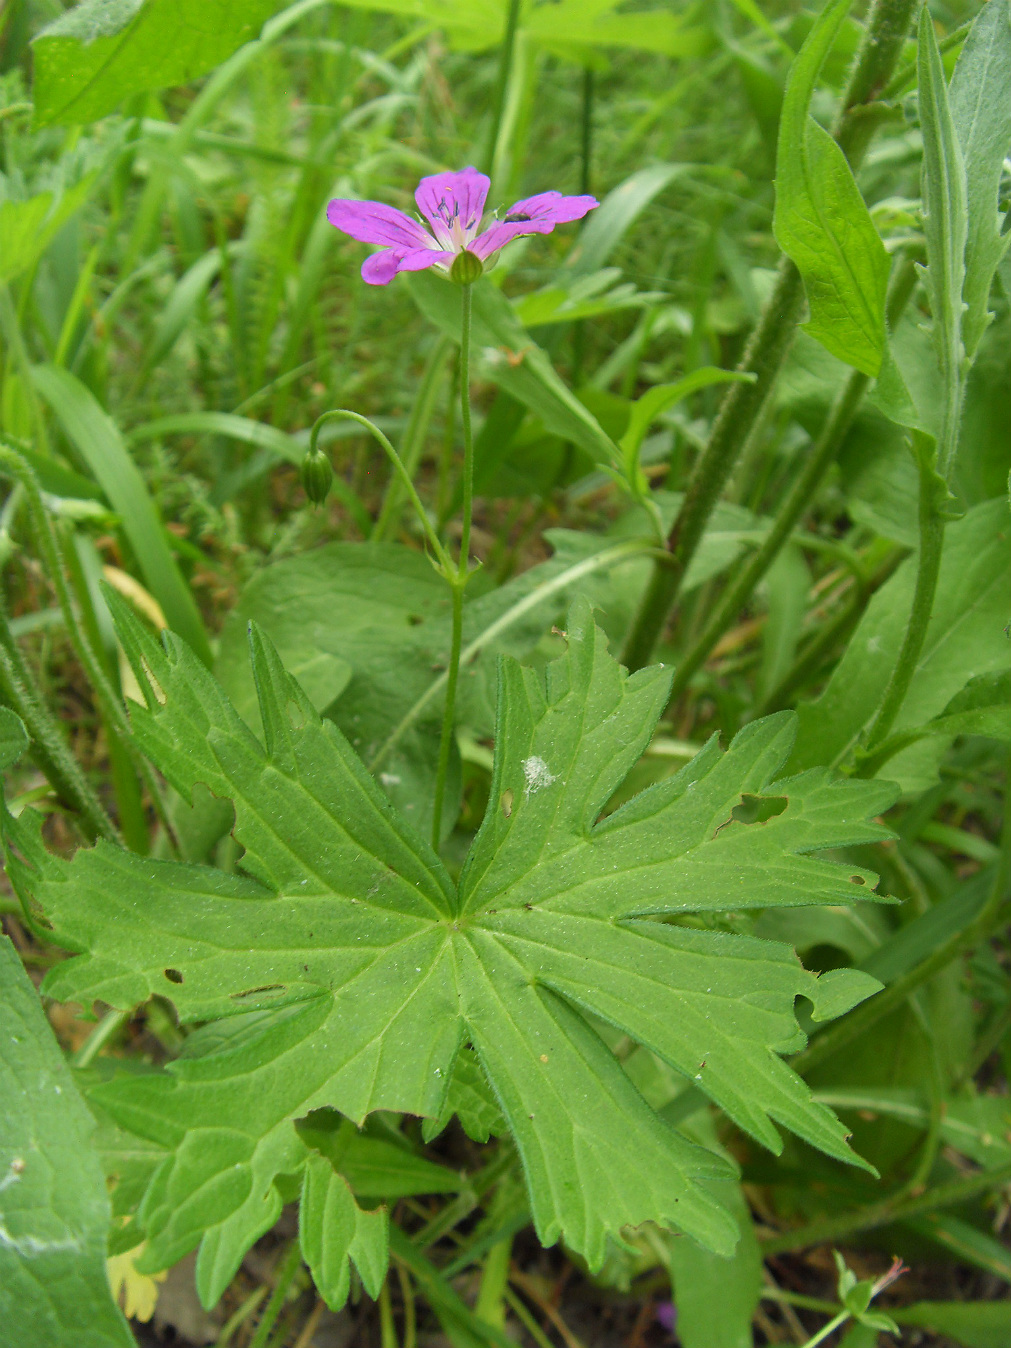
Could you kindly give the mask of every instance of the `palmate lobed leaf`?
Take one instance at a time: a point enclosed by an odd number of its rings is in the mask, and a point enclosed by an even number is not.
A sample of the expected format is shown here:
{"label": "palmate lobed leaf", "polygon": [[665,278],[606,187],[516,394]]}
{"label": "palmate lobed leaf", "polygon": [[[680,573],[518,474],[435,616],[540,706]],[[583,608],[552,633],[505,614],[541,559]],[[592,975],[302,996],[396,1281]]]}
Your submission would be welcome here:
{"label": "palmate lobed leaf", "polygon": [[[856,1162],[842,1125],[777,1055],[804,1043],[793,1013],[797,994],[812,1000],[816,1018],[839,1014],[880,985],[846,969],[817,978],[786,945],[671,924],[663,919],[693,912],[844,902],[869,896],[875,876],[810,854],[889,836],[871,817],[892,803],[891,786],[833,780],[821,769],[777,782],[794,737],[789,713],[746,726],[724,754],[714,740],[685,769],[601,820],[600,812],[648,743],[668,697],[669,674],[657,667],[628,676],[610,655],[584,599],[570,613],[567,653],[542,674],[502,661],[492,801],[457,888],[430,847],[390,805],[335,727],[319,717],[258,630],[250,638],[266,745],[260,745],[189,648],[168,632],[162,649],[115,598],[122,640],[149,703],[132,714],[138,740],[173,785],[187,795],[198,781],[233,802],[244,876],[141,857],[104,845],[58,860],[27,842],[14,879],[35,893],[65,947],[82,953],[51,971],[45,991],[56,998],[132,1007],[157,992],[189,1022],[273,1009],[160,1074],[115,1081],[96,1089],[96,1098],[123,1126],[170,1149],[142,1203],[147,1267],[166,1266],[201,1241],[197,1283],[207,1303],[219,1297],[249,1245],[276,1220],[281,1204],[274,1178],[299,1173],[314,1154],[293,1124],[317,1108],[334,1108],[356,1122],[382,1108],[439,1119],[462,1047],[472,1045],[523,1159],[537,1233],[546,1244],[562,1237],[594,1267],[602,1263],[609,1238],[648,1219],[681,1230],[717,1253],[731,1252],[738,1228],[701,1181],[726,1174],[726,1163],[662,1121],[640,1096],[586,1015],[607,1020],[671,1064],[764,1145],[780,1150],[776,1121],[835,1157]],[[786,808],[762,824],[733,818],[743,795],[776,797]],[[345,1233],[353,1229],[337,1190],[317,1210],[338,1199]]]}

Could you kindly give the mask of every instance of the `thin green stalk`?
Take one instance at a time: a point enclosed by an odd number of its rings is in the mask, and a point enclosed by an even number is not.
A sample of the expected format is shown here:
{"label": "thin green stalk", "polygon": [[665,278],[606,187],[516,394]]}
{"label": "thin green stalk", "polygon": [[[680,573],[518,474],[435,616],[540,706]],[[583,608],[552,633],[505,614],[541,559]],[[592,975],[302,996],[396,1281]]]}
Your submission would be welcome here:
{"label": "thin green stalk", "polygon": [[160,788],[148,763],[134,741],[126,712],[78,618],[66,578],[61,546],[44,506],[38,481],[34,471],[18,452],[0,443],[0,471],[13,477],[22,483],[26,491],[35,539],[57,598],[71,642],[99,702],[106,723],[112,727],[126,747],[137,770],[149,792],[154,808],[171,837],[172,830]]}
{"label": "thin green stalk", "polygon": [[407,1270],[402,1264],[398,1264],[397,1269],[402,1299],[404,1319],[402,1348],[417,1348],[417,1318],[414,1294],[410,1276]]}
{"label": "thin green stalk", "polygon": [[823,1343],[827,1338],[851,1318],[849,1310],[843,1310],[805,1342],[802,1348],[816,1348],[816,1345]]}
{"label": "thin green stalk", "polygon": [[503,1300],[508,1281],[513,1238],[509,1236],[493,1245],[485,1258],[480,1288],[475,1310],[478,1317],[488,1323],[500,1328],[504,1325]]}
{"label": "thin green stalk", "polygon": [[119,1010],[111,1010],[106,1013],[71,1059],[74,1067],[81,1069],[88,1067],[101,1050],[112,1040],[123,1026],[129,1022],[132,1012]]}
{"label": "thin green stalk", "polygon": [[432,819],[432,846],[437,852],[440,846],[443,808],[450,755],[455,727],[455,705],[461,656],[464,589],[458,578],[452,582],[452,627],[451,648],[446,683],[446,693],[441,730]]}
{"label": "thin green stalk", "polygon": [[[595,73],[592,67],[585,66],[582,73],[580,164],[580,194],[587,195],[591,193],[593,142],[593,120],[595,85]],[[581,320],[573,325],[572,338],[572,385],[578,389],[582,381],[582,371],[585,354],[586,320]]]}
{"label": "thin green stalk", "polygon": [[671,689],[671,702],[679,697],[720,639],[733,623],[792,533],[805,510],[809,509],[815,492],[836,457],[862,399],[869,380],[867,376],[854,371],[836,398],[819,438],[807,458],[803,468],[783,502],[766,537],[751,558],[734,576],[692,648],[680,661]]}
{"label": "thin green stalk", "polygon": [[992,1169],[978,1171],[929,1189],[919,1196],[896,1202],[893,1197],[851,1212],[820,1219],[802,1227],[760,1240],[763,1253],[768,1256],[844,1240],[857,1233],[878,1228],[945,1207],[957,1206],[990,1189],[998,1189],[1011,1178],[1011,1161]]}
{"label": "thin green stalk", "polygon": [[428,541],[441,567],[451,569],[452,565],[449,555],[436,534],[427,513],[401,458],[388,438],[376,425],[363,415],[347,409],[333,409],[322,414],[315,422],[310,433],[310,440],[307,457],[316,453],[318,436],[324,425],[333,420],[350,420],[362,426],[380,444],[394,468],[424,530]]}
{"label": "thin green stalk", "polygon": [[[634,557],[656,555],[656,549],[645,540],[637,539],[615,545],[568,568],[526,595],[480,633],[461,653],[460,665],[467,665],[488,645],[539,604],[574,584],[584,576]],[[405,714],[366,766],[374,773],[382,766],[405,733],[447,683],[448,671],[444,671],[430,685]]]}
{"label": "thin green stalk", "polygon": [[[421,378],[418,393],[403,438],[403,459],[406,472],[413,481],[418,469],[435,406],[442,383],[446,362],[453,345],[449,337],[442,337],[434,344],[426,362]],[[394,475],[388,484],[378,518],[370,536],[372,541],[384,541],[395,535],[399,523],[402,504],[402,485],[398,476]]]}
{"label": "thin green stalk", "polygon": [[18,369],[24,395],[28,402],[38,446],[43,453],[49,454],[49,443],[45,417],[38,394],[31,376],[31,360],[26,347],[17,313],[7,283],[0,281],[0,330]]}
{"label": "thin green stalk", "polygon": [[[817,440],[806,456],[802,470],[781,505],[771,528],[759,548],[743,568],[737,572],[692,648],[680,661],[671,690],[671,702],[675,701],[687,687],[691,678],[738,616],[741,610],[778,555],[812,501],[827,472],[835,460],[862,401],[870,380],[866,375],[854,370],[835,399]],[[890,328],[898,321],[915,287],[917,276],[912,259],[905,259],[897,268],[890,287],[887,318]]]}
{"label": "thin green stalk", "polygon": [[507,1287],[504,1292],[503,1298],[534,1341],[538,1348],[554,1348],[552,1342],[540,1327],[534,1317],[522,1301],[512,1289]]}
{"label": "thin green stalk", "polygon": [[1011,999],[1005,1006],[996,1010],[984,1028],[977,1043],[954,1084],[956,1089],[972,1080],[999,1046],[1002,1040],[1011,1028]]}
{"label": "thin green stalk", "polygon": [[464,451],[462,482],[462,524],[459,556],[455,571],[445,567],[443,572],[452,590],[452,635],[434,795],[432,833],[433,849],[439,851],[446,782],[455,725],[455,706],[462,647],[463,597],[470,574],[469,558],[473,508],[473,482],[474,462],[469,377],[472,322],[472,284],[464,284],[462,288],[460,360],[460,404]]}
{"label": "thin green stalk", "polygon": [[462,286],[460,361],[460,404],[464,454],[462,490],[463,494],[459,571],[464,572],[468,569],[473,506],[474,452],[470,402],[470,383],[469,376],[472,328],[472,285]]}
{"label": "thin green stalk", "polygon": [[485,170],[490,175],[494,167],[499,137],[505,106],[514,53],[516,35],[521,7],[521,0],[509,0],[509,6],[506,16],[492,117],[484,159]]}
{"label": "thin green stalk", "polygon": [[848,638],[873,595],[893,574],[907,554],[905,549],[896,546],[867,582],[855,587],[848,602],[834,619],[824,625],[800,653],[796,661],[756,711],[756,717],[789,707],[797,691],[816,676],[828,654],[840,643]]}
{"label": "thin green stalk", "polygon": [[920,540],[917,575],[912,606],[902,645],[883,698],[867,737],[867,753],[872,752],[886,740],[901,709],[913,677],[925,641],[937,588],[943,549],[945,521],[938,508],[935,471],[922,454],[919,458],[919,528]]}
{"label": "thin green stalk", "polygon": [[733,382],[724,398],[705,449],[690,480],[682,505],[667,540],[665,559],[658,560],[625,645],[621,660],[632,671],[649,663],[721,491],[769,397],[791,344],[805,304],[803,285],[799,272],[788,258],[782,258],[773,292],[749,341],[738,370],[755,374],[753,382]]}
{"label": "thin green stalk", "polygon": [[[1005,809],[999,855],[989,896],[974,919],[962,930],[954,933],[926,959],[820,1034],[800,1053],[791,1059],[791,1068],[802,1074],[816,1066],[852,1040],[865,1032],[904,1001],[916,990],[961,954],[971,949],[987,937],[1003,920],[1003,909],[1011,882],[1011,811]],[[1007,781],[1011,782],[1011,755],[1007,767]]]}
{"label": "thin green stalk", "polygon": [[229,1348],[234,1334],[255,1312],[267,1294],[267,1288],[260,1286],[242,1302],[240,1306],[225,1323],[214,1348]]}
{"label": "thin green stalk", "polygon": [[381,1348],[400,1348],[394,1320],[388,1278],[380,1290],[378,1303],[380,1319]]}
{"label": "thin green stalk", "polygon": [[299,1241],[296,1237],[288,1247],[279,1263],[275,1284],[266,1308],[248,1348],[265,1348],[268,1337],[282,1310],[289,1290],[301,1264],[301,1251]]}
{"label": "thin green stalk", "polygon": [[[666,624],[685,575],[726,482],[765,407],[789,351],[805,305],[803,283],[792,261],[782,258],[775,285],[737,369],[756,374],[755,382],[730,384],[725,395],[705,449],[697,465],[667,541],[668,559],[658,560],[626,642],[621,661],[634,670],[648,663]],[[856,169],[877,122],[866,115],[867,107],[893,74],[919,0],[875,0],[834,129],[836,139]]]}
{"label": "thin green stalk", "polygon": [[65,805],[78,814],[84,834],[91,840],[101,837],[112,842],[120,841],[116,828],[65,742],[63,736],[39,691],[10,631],[4,610],[0,606],[0,695],[23,720],[32,743],[32,750],[37,762]]}

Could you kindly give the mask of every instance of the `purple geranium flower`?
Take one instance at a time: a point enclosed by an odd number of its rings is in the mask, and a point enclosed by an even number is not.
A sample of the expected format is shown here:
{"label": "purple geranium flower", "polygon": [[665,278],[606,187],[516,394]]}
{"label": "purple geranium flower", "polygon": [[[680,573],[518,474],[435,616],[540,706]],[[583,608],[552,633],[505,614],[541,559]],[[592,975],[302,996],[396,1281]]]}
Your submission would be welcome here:
{"label": "purple geranium flower", "polygon": [[358,241],[381,245],[384,250],[367,258],[362,267],[362,278],[372,285],[386,285],[401,271],[418,271],[434,266],[449,272],[455,257],[467,250],[483,262],[513,239],[522,235],[550,233],[556,225],[581,219],[599,204],[592,195],[566,196],[552,190],[517,202],[501,220],[494,220],[484,232],[478,233],[491,180],[471,166],[458,172],[441,173],[422,179],[414,196],[428,227],[397,209],[378,202],[338,199],[330,202],[326,213],[331,224]]}

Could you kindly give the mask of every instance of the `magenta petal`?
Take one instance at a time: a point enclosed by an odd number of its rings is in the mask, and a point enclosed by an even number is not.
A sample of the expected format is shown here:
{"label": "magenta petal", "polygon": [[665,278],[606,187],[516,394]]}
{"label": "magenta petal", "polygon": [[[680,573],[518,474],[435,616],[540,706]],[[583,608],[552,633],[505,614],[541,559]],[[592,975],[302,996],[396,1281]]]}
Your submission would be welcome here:
{"label": "magenta petal", "polygon": [[599,204],[592,196],[567,196],[551,191],[517,202],[502,220],[492,225],[475,239],[470,249],[483,261],[515,238],[526,235],[550,233],[556,225],[581,219]]}
{"label": "magenta petal", "polygon": [[496,223],[479,235],[471,244],[469,250],[483,261],[487,260],[491,255],[516,238],[525,235],[550,233],[554,227],[554,223],[541,221],[530,221],[519,223]]}
{"label": "magenta petal", "polygon": [[362,267],[361,272],[363,280],[372,285],[387,285],[400,271],[418,271],[431,267],[448,256],[443,251],[428,247],[404,252],[393,249],[384,250],[367,258]]}
{"label": "magenta petal", "polygon": [[504,223],[509,223],[516,217],[523,216],[553,224],[567,223],[581,219],[591,210],[600,204],[594,197],[587,195],[565,196],[555,191],[550,191],[516,202],[503,218]]}
{"label": "magenta petal", "polygon": [[399,270],[400,254],[390,249],[386,249],[366,258],[362,265],[361,270],[362,280],[371,285],[386,285],[391,282]]}
{"label": "magenta petal", "polygon": [[490,186],[490,179],[471,166],[460,171],[440,173],[422,179],[415,194],[415,199],[421,212],[430,223],[440,242],[449,242],[448,237],[442,237],[456,221],[464,233],[475,230],[480,223]]}
{"label": "magenta petal", "polygon": [[358,241],[398,248],[402,252],[423,247],[432,240],[422,225],[394,207],[378,202],[336,199],[329,202],[326,216],[333,226]]}

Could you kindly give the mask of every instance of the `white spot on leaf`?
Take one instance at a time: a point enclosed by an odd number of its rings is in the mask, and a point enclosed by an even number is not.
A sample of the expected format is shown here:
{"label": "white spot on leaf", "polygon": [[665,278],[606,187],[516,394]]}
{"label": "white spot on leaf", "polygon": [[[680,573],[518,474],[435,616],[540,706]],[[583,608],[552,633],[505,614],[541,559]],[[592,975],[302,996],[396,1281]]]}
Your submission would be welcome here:
{"label": "white spot on leaf", "polygon": [[525,779],[525,796],[528,797],[541,789],[549,786],[557,779],[557,775],[551,773],[544,759],[536,755],[532,755],[523,761],[522,766]]}

